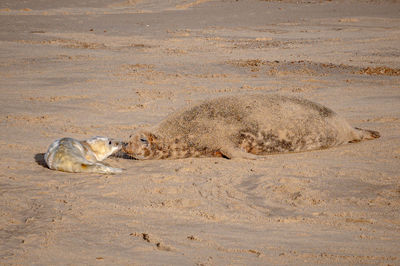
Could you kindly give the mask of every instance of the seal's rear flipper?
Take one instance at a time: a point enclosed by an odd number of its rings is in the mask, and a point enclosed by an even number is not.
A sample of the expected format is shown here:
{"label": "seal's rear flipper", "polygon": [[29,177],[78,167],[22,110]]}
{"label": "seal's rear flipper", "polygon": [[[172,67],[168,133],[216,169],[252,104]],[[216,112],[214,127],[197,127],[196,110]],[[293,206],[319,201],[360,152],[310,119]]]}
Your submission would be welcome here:
{"label": "seal's rear flipper", "polygon": [[95,163],[93,164],[82,164],[81,166],[82,168],[82,172],[89,172],[107,174],[113,174],[120,173],[124,170],[123,169],[110,167],[101,163]]}
{"label": "seal's rear flipper", "polygon": [[375,139],[380,137],[380,133],[377,131],[370,130],[358,128],[354,128],[360,133],[361,137],[361,140],[370,140]]}

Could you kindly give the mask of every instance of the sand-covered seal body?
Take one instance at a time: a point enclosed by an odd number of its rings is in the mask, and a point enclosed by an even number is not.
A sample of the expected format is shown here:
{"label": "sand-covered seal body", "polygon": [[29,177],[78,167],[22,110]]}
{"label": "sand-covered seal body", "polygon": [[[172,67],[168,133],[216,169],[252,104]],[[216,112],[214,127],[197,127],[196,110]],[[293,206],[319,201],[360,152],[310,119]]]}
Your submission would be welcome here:
{"label": "sand-covered seal body", "polygon": [[68,172],[89,172],[109,174],[122,172],[122,169],[110,167],[101,162],[108,157],[122,148],[122,143],[118,141],[104,137],[97,136],[86,140],[81,141],[71,138],[62,138],[55,141],[50,145],[44,157],[47,165],[50,169]]}
{"label": "sand-covered seal body", "polygon": [[276,153],[295,152],[322,149],[350,142],[356,142],[365,139],[373,139],[379,137],[379,132],[354,128],[329,108],[314,102],[299,98],[277,95],[239,95],[212,99],[177,112],[168,117],[152,130],[148,131],[138,131],[131,136],[129,142],[122,149],[136,159],[156,159],[219,156],[230,158],[238,157],[255,159],[257,155],[264,155]]}

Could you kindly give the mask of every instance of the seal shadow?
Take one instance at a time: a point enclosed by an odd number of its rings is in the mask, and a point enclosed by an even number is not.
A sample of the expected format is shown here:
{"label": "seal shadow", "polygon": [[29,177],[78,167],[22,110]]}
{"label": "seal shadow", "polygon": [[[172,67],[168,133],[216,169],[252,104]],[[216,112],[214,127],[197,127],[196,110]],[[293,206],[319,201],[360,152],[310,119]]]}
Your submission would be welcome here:
{"label": "seal shadow", "polygon": [[45,168],[49,168],[48,167],[44,159],[44,155],[46,154],[43,153],[39,153],[34,156],[35,162]]}
{"label": "seal shadow", "polygon": [[125,159],[132,160],[137,160],[137,159],[124,152],[121,150],[117,152],[114,154],[110,156],[112,157]]}

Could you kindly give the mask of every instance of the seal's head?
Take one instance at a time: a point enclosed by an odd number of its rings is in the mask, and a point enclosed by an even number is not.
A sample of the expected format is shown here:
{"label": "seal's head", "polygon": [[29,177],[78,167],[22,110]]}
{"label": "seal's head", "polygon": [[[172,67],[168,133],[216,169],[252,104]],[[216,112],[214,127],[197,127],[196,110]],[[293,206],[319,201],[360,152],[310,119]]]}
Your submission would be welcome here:
{"label": "seal's head", "polygon": [[156,137],[152,133],[145,131],[139,131],[130,136],[128,143],[124,143],[123,147],[123,151],[125,152],[132,157],[136,159],[142,160],[149,159],[153,157],[155,152],[155,143]]}
{"label": "seal's head", "polygon": [[96,136],[85,141],[84,141],[91,149],[95,156],[98,161],[101,161],[118,151],[122,148],[122,142],[112,139],[105,137]]}

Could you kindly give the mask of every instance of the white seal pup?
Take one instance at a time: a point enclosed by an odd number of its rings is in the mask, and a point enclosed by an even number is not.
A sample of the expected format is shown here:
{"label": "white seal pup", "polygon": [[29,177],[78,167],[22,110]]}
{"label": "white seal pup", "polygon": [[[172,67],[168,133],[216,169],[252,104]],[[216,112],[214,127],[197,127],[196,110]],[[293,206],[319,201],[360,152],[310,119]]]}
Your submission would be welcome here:
{"label": "white seal pup", "polygon": [[123,150],[132,157],[138,159],[155,159],[220,156],[218,157],[256,159],[258,155],[264,155],[276,153],[308,151],[309,150],[323,149],[345,143],[356,142],[366,139],[374,139],[380,136],[377,131],[359,129],[351,126],[341,117],[329,108],[305,99],[278,95],[239,95],[212,99],[177,112],[169,116],[151,131],[139,131],[130,136],[129,142],[123,145]]}
{"label": "white seal pup", "polygon": [[122,148],[122,143],[109,138],[96,136],[87,140],[80,141],[72,138],[62,138],[55,141],[50,145],[44,157],[46,164],[50,169],[68,172],[91,172],[107,174],[118,173],[122,172],[122,169],[110,167],[100,162],[119,150]]}

